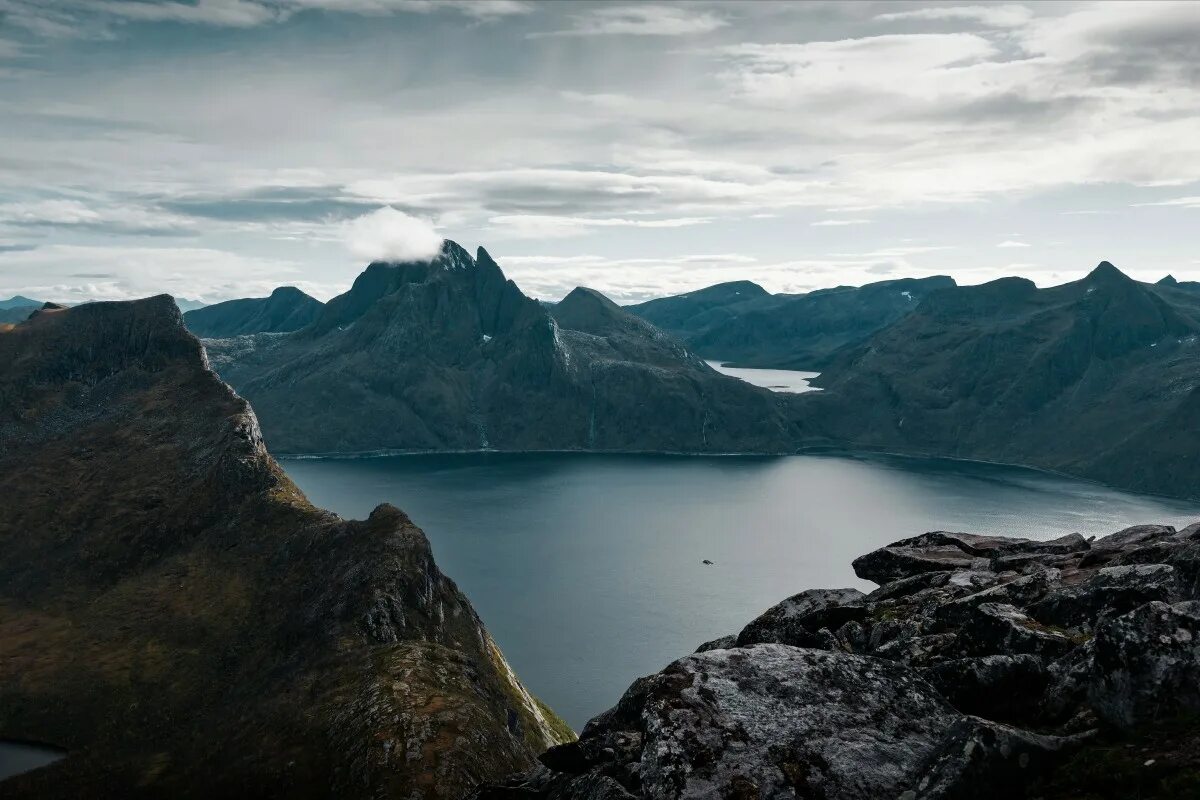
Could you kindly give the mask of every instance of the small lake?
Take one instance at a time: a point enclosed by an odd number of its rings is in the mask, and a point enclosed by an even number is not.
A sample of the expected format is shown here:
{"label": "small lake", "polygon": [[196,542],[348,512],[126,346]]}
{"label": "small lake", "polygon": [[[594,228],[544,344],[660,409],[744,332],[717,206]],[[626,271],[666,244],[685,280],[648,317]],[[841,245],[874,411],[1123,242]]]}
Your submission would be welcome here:
{"label": "small lake", "polygon": [[22,742],[0,740],[0,781],[12,776],[28,772],[51,763],[60,759],[65,755],[65,751],[44,745]]}
{"label": "small lake", "polygon": [[718,361],[705,361],[708,365],[717,371],[744,381],[753,385],[779,392],[792,393],[801,393],[821,390],[817,387],[812,386],[808,383],[820,373],[792,370],[727,367]]}
{"label": "small lake", "polygon": [[361,520],[384,500],[405,509],[431,540],[439,566],[465,591],[524,682],[577,728],[613,704],[635,677],[654,672],[707,640],[739,630],[757,614],[793,593],[810,588],[872,585],[856,579],[849,564],[857,556],[898,539],[940,529],[1044,539],[1072,532],[1103,535],[1132,524],[1156,522],[1183,526],[1200,518],[1197,504],[1122,493],[1093,484],[1023,469],[943,460],[819,455],[780,457],[703,457],[642,455],[474,453],[347,459],[284,460],[284,467],[315,504]]}

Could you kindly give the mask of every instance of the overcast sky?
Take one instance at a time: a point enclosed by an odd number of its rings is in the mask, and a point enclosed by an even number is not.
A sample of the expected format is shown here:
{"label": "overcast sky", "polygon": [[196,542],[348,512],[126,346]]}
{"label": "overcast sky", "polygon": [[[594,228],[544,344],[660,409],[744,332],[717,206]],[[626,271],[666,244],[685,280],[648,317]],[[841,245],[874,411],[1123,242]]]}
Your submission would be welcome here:
{"label": "overcast sky", "polygon": [[553,299],[583,283],[627,302],[745,277],[782,292],[938,273],[971,283],[1017,273],[1044,285],[1075,279],[1104,258],[1140,279],[1200,276],[1200,3],[974,4],[904,2],[614,4],[406,0],[0,0],[0,298],[17,292],[40,299],[126,298],[164,291],[212,302],[294,284],[323,299],[344,290],[371,257],[417,252],[442,236],[487,249],[530,295]]}

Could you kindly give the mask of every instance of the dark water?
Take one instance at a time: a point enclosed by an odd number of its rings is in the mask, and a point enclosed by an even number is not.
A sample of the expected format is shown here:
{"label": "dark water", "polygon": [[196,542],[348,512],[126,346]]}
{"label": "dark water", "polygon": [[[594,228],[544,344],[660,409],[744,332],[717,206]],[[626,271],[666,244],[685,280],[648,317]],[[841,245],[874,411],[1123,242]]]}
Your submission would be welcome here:
{"label": "dark water", "polygon": [[36,769],[51,763],[63,757],[65,751],[47,746],[21,742],[15,742],[0,740],[0,782],[6,778]]}
{"label": "dark water", "polygon": [[1104,534],[1134,523],[1160,522],[1179,526],[1200,518],[1198,505],[1116,492],[1096,485],[1021,469],[934,460],[816,456],[770,457],[693,457],[560,454],[454,454],[347,460],[288,460],[284,467],[316,504],[359,519],[384,500],[403,508],[429,534],[439,566],[465,590],[524,682],[576,727],[614,703],[634,678],[657,670],[711,638],[737,631],[758,613],[796,591],[814,587],[871,586],[854,577],[849,562],[858,555],[897,539],[939,529],[1047,538],[1073,532]]}

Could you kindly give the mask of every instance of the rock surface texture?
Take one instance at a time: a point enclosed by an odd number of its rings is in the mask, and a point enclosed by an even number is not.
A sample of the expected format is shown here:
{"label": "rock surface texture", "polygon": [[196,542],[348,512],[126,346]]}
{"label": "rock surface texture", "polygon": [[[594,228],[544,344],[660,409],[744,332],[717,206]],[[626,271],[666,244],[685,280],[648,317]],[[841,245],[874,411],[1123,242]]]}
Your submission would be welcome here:
{"label": "rock surface texture", "polygon": [[371,264],[348,292],[330,301],[312,324],[292,334],[266,334],[205,341],[214,366],[255,408],[273,453],[349,453],[385,450],[569,450],[707,452],[787,452],[794,449],[794,427],[786,410],[791,399],[717,373],[675,340],[591,290],[577,289],[551,309],[524,295],[482,248],[474,258],[455,243],[446,242],[440,255],[429,262]]}
{"label": "rock surface texture", "polygon": [[867,595],[853,589],[811,590],[786,599],[735,634],[702,645],[698,651],[633,684],[614,708],[590,721],[578,741],[550,749],[538,768],[477,790],[479,800],[519,798],[627,800],[631,798],[804,798],[812,800],[1077,798],[1200,797],[1200,529],[1145,524],[1090,541],[1076,534],[1047,542],[937,531],[897,542],[856,560],[857,575],[882,584]]}
{"label": "rock surface texture", "polygon": [[185,330],[174,302],[163,298],[47,310],[0,334],[0,576],[0,738],[44,742],[67,749],[65,759],[0,783],[4,798],[298,798],[456,798],[480,781],[529,766],[538,753],[573,736],[521,686],[464,596],[434,563],[427,540],[399,509],[381,505],[366,521],[347,521],[310,505],[265,450],[253,411],[208,368],[200,343]]}

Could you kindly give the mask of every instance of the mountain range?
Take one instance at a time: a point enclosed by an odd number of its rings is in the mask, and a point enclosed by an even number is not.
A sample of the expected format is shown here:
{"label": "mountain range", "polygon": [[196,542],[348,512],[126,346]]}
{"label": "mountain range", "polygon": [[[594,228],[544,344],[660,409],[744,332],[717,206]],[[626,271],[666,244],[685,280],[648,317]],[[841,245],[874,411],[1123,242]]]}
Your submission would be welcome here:
{"label": "mountain range", "polygon": [[187,332],[170,296],[45,310],[0,334],[0,550],[0,741],[47,742],[66,749],[65,758],[0,784],[4,798],[329,798],[457,798],[479,781],[527,767],[545,747],[574,738],[570,730],[523,688],[462,592],[438,570],[424,534],[396,507],[380,506],[364,521],[348,521],[312,506],[266,451],[251,407],[210,370],[199,341]]}
{"label": "mountain range", "polygon": [[1195,497],[1200,465],[1190,433],[1200,425],[1200,292],[1183,285],[1137,283],[1105,261],[1082,280],[1042,289],[1022,278],[1007,278],[980,285],[949,288],[931,294],[913,312],[858,344],[837,352],[815,383],[825,391],[804,396],[799,407],[807,441],[824,439],[845,446],[1023,464],[1090,478],[1128,489]]}
{"label": "mountain range", "polygon": [[707,359],[729,362],[732,366],[806,370],[820,370],[836,350],[862,340],[915,310],[922,300],[932,292],[956,285],[950,277],[939,276],[930,278],[889,280],[856,287],[845,286],[818,290],[804,294],[771,294],[753,282],[741,281],[720,284],[686,294],[652,300],[625,308],[682,340],[687,346]]}
{"label": "mountain range", "polygon": [[593,291],[580,288],[551,308],[525,296],[481,247],[475,258],[449,240],[436,258],[426,262],[370,264],[346,293],[329,301],[311,323],[297,331],[205,340],[216,371],[255,406],[269,447],[281,453],[345,453],[386,450],[594,450],[707,452],[780,452],[790,448],[792,429],[784,398],[716,372],[682,344]]}

